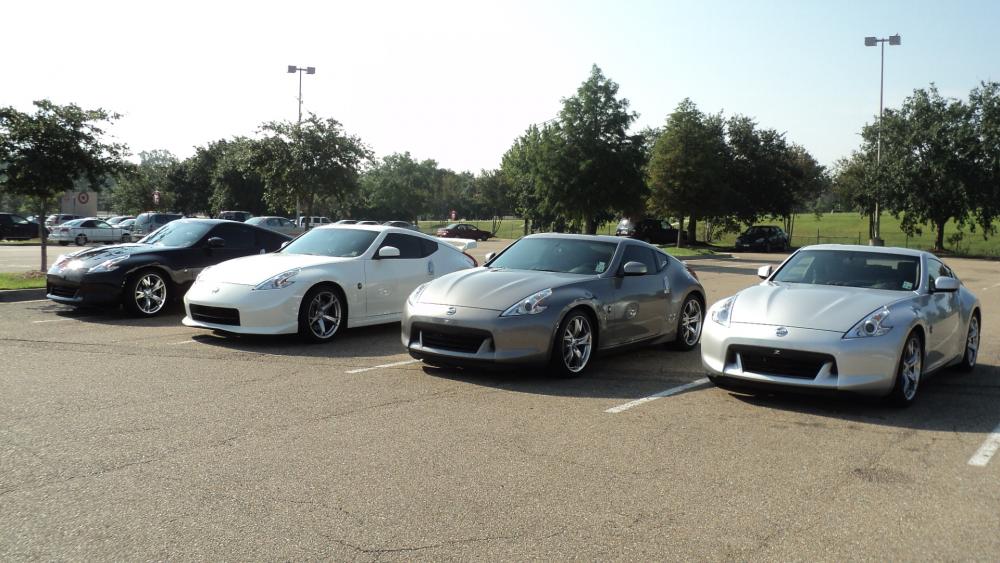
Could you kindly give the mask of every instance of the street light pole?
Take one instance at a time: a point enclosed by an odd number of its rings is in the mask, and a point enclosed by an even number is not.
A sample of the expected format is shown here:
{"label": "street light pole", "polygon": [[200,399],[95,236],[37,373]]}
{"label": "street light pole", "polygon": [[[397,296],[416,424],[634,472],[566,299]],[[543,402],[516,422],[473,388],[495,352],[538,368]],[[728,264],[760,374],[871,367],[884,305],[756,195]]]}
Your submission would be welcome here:
{"label": "street light pole", "polygon": [[[303,72],[310,75],[315,74],[315,67],[298,67],[295,65],[287,65],[287,73],[298,73],[299,77],[298,94],[298,109],[297,132],[298,134],[300,132],[302,116],[302,78]],[[301,224],[301,204],[300,199],[297,194],[296,201],[296,224]],[[306,227],[308,230],[308,223]]]}
{"label": "street light pole", "polygon": [[[880,163],[881,143],[881,126],[883,114],[884,101],[884,49],[886,41],[891,45],[901,45],[901,36],[897,34],[887,38],[865,37],[865,46],[874,46],[879,43],[881,47],[880,78],[880,90],[879,113],[877,131],[877,139],[876,158],[877,170],[881,173]],[[880,224],[880,217],[881,213],[880,208],[881,174],[879,174],[879,185],[876,190],[875,201],[873,237],[870,241],[870,245],[875,246],[884,246],[884,242],[881,237]]]}

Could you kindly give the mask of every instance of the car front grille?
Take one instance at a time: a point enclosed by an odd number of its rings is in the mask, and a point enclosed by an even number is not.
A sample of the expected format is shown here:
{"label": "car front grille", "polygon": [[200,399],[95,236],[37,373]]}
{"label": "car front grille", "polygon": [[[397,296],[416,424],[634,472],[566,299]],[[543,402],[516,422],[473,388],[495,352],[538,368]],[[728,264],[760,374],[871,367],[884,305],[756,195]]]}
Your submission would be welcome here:
{"label": "car front grille", "polygon": [[831,363],[831,374],[837,374],[836,362],[832,355],[818,353],[776,348],[745,346],[730,346],[728,356],[735,362],[737,358],[744,371],[758,374],[808,379],[814,379],[825,364]]}
{"label": "car front grille", "polygon": [[66,286],[53,285],[49,284],[47,293],[58,297],[71,298],[76,298],[77,296],[78,288],[74,287]]}
{"label": "car front grille", "polygon": [[491,337],[490,332],[472,329],[433,326],[416,324],[411,332],[413,339],[418,340],[424,347],[467,353],[475,353],[480,349],[484,341]]}
{"label": "car front grille", "polygon": [[240,317],[238,309],[206,306],[191,304],[190,307],[191,316],[193,320],[206,323],[215,324],[238,326],[240,325]]}

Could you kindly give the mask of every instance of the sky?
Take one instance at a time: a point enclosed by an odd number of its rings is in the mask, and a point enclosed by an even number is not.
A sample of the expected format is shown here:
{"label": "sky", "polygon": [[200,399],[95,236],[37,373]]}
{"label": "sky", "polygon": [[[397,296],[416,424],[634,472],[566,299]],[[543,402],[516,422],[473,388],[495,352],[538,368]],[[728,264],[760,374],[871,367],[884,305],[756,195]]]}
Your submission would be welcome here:
{"label": "sky", "polygon": [[134,153],[163,148],[183,159],[211,141],[240,135],[253,136],[264,121],[297,119],[298,74],[287,74],[288,65],[316,67],[316,74],[303,76],[303,110],[340,121],[347,132],[358,136],[379,156],[408,151],[417,159],[435,159],[443,168],[476,171],[498,167],[503,154],[528,126],[556,117],[563,98],[573,95],[595,64],[621,87],[619,92],[640,115],[633,128],[662,125],[681,99],[690,98],[706,113],[743,114],[786,134],[787,140],[804,146],[825,166],[857,149],[861,127],[876,117],[879,99],[879,48],[865,48],[864,36],[901,34],[902,45],[885,48],[885,106],[896,107],[914,90],[935,83],[944,96],[963,98],[982,81],[1000,81],[1000,2],[992,0],[918,1],[577,1],[535,0],[254,2],[199,1],[144,2],[7,0],[4,4],[0,50],[0,104],[30,112],[32,100],[43,99],[117,112],[123,116],[108,129]]}

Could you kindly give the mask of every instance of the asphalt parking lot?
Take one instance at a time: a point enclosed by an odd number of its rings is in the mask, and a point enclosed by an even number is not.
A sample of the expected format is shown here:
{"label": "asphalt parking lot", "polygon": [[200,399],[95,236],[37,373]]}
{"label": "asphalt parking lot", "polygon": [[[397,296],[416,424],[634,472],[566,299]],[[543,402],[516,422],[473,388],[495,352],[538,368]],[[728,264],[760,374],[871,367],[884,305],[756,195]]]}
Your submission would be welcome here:
{"label": "asphalt parking lot", "polygon": [[[917,405],[902,411],[869,401],[738,395],[704,384],[698,353],[648,347],[597,359],[591,371],[577,380],[554,379],[541,372],[485,372],[429,369],[410,359],[399,342],[399,324],[348,330],[328,345],[304,345],[293,337],[239,339],[183,327],[180,307],[152,321],[130,318],[120,311],[86,311],[40,301],[0,304],[0,559],[334,559],[338,560],[489,559],[726,559],[833,560],[996,559],[1000,549],[1000,460],[971,464],[1000,423],[1000,339],[991,313],[1000,309],[1000,263],[953,259],[947,261],[984,303],[981,364],[970,374],[945,371],[923,385]],[[692,261],[712,302],[756,282],[755,269],[782,256],[751,254],[733,260]],[[479,257],[503,243],[489,242],[474,251]]]}

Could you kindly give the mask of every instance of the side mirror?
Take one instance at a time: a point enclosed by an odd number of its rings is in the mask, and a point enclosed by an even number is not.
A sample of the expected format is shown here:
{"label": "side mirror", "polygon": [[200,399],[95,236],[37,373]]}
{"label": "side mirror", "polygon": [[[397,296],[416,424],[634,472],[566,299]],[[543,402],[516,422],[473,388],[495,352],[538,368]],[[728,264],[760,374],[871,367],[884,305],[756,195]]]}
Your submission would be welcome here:
{"label": "side mirror", "polygon": [[390,246],[383,246],[378,251],[378,258],[394,258],[400,256],[400,252],[398,248]]}
{"label": "side mirror", "polygon": [[954,292],[958,290],[960,286],[958,279],[942,276],[934,279],[934,292]]}
{"label": "side mirror", "polygon": [[279,248],[279,251],[282,250],[288,246],[292,241],[289,240],[282,243]]}
{"label": "side mirror", "polygon": [[758,267],[757,274],[761,279],[766,279],[771,276],[774,268],[770,265],[766,265],[759,268]]}
{"label": "side mirror", "polygon": [[208,248],[220,248],[224,247],[226,243],[224,239],[219,237],[212,237],[207,240]]}
{"label": "side mirror", "polygon": [[648,271],[647,266],[643,263],[635,261],[631,261],[626,263],[623,268],[623,272],[625,276],[632,276],[645,275]]}
{"label": "side mirror", "polygon": [[485,262],[489,262],[490,261],[496,256],[496,252],[490,252],[485,255]]}

